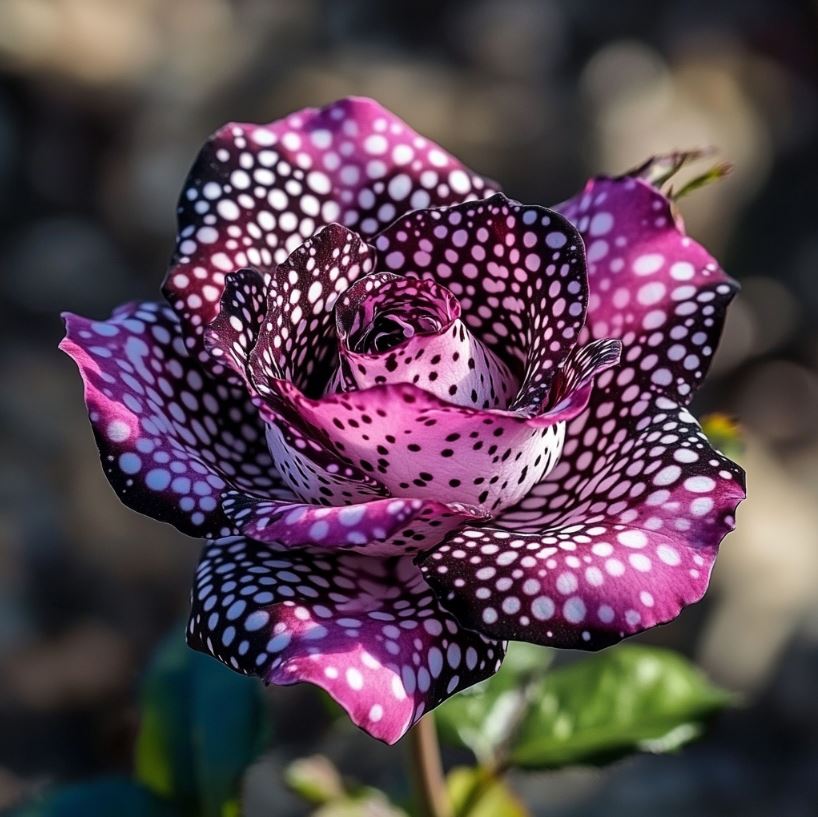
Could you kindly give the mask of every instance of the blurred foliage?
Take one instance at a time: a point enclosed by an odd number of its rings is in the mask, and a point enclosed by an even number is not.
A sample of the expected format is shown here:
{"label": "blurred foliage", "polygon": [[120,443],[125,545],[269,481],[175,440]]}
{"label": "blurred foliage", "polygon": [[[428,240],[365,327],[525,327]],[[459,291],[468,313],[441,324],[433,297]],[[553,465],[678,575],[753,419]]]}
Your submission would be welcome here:
{"label": "blurred foliage", "polygon": [[45,795],[40,799],[14,812],[13,817],[94,817],[98,815],[108,817],[180,817],[173,805],[155,795],[145,787],[134,781],[126,778],[105,778],[99,780],[65,787]]}
{"label": "blurred foliage", "polygon": [[486,770],[481,768],[458,767],[451,770],[447,776],[447,789],[453,808],[455,817],[526,817],[530,814],[523,803],[511,792],[503,781]]}
{"label": "blurred foliage", "polygon": [[714,447],[732,459],[740,460],[744,451],[744,443],[741,426],[734,418],[722,413],[710,413],[700,418],[700,423],[704,432]]}
{"label": "blurred foliage", "polygon": [[143,689],[141,726],[136,746],[135,773],[137,778],[157,793],[178,802],[185,811],[197,817],[231,817],[239,813],[236,798],[242,773],[270,741],[270,720],[265,711],[259,682],[227,670],[213,659],[188,648],[181,633],[174,633],[160,648],[147,673]]}
{"label": "blurred foliage", "polygon": [[708,682],[700,672],[682,657],[664,649],[625,645],[546,672],[546,660],[536,665],[534,649],[527,645],[512,645],[508,660],[496,675],[444,704],[436,712],[443,736],[468,748],[489,768],[515,766],[532,769],[553,768],[579,764],[601,764],[635,751],[666,752],[673,750],[699,735],[710,716],[731,703],[730,695]]}

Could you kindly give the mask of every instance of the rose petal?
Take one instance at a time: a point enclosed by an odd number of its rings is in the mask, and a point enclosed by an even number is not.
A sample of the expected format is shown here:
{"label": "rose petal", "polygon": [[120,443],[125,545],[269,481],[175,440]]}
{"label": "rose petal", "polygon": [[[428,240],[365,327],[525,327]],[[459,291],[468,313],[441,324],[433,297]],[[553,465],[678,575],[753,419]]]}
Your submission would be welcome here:
{"label": "rose petal", "polygon": [[178,206],[178,238],[175,256],[162,290],[180,316],[190,345],[197,348],[202,330],[215,316],[226,273],[247,265],[268,272],[322,225],[338,221],[368,237],[408,210],[468,200],[495,188],[372,100],[348,98],[319,109],[306,109],[267,125],[231,123],[218,130],[204,146],[187,178]]}
{"label": "rose petal", "polygon": [[582,241],[576,229],[558,214],[541,207],[520,205],[499,194],[488,199],[437,210],[420,211],[406,215],[384,230],[374,241],[385,269],[403,275],[433,278],[450,289],[460,301],[467,327],[484,343],[524,372],[524,379],[514,405],[537,413],[547,396],[552,376],[578,339],[585,317],[587,290]]}
{"label": "rose petal", "polygon": [[256,343],[260,327],[266,313],[266,288],[262,275],[255,270],[246,269],[227,274],[220,302],[219,313],[206,328],[204,340],[207,351],[239,376],[231,379],[239,385],[249,385],[249,356]]}
{"label": "rose petal", "polygon": [[410,384],[390,384],[359,391],[330,394],[317,401],[306,397],[289,383],[279,381],[274,385],[280,397],[310,430],[307,436],[326,440],[340,459],[375,478],[395,497],[433,498],[475,506],[492,513],[521,499],[558,460],[564,436],[564,421],[583,410],[584,404],[534,418],[497,410],[482,411],[447,403]]}
{"label": "rose petal", "polygon": [[262,413],[267,417],[266,434],[268,445],[276,470],[284,484],[303,502],[325,505],[339,505],[365,501],[389,494],[384,486],[358,469],[342,461],[313,436],[305,434],[299,422],[291,422],[280,415],[275,415],[265,408]]}
{"label": "rose petal", "polygon": [[494,529],[465,529],[425,557],[421,569],[443,604],[465,625],[497,638],[511,638],[562,647],[597,649],[632,634],[675,618],[683,607],[703,597],[721,539],[733,528],[735,508],[744,496],[743,471],[711,448],[692,415],[663,396],[631,407],[630,428],[608,419],[617,403],[595,397],[595,412],[585,414],[570,426],[565,462],[524,501],[498,518]]}
{"label": "rose petal", "polygon": [[332,551],[340,549],[363,553],[369,556],[401,556],[416,555],[440,543],[446,535],[467,523],[486,519],[485,515],[472,507],[431,500],[385,498],[362,503],[331,507],[254,498],[240,493],[226,495],[223,501],[224,512],[242,534],[254,540],[291,547],[310,547]]}
{"label": "rose petal", "polygon": [[[343,293],[336,306],[342,372],[347,373],[338,380],[348,389],[361,389],[386,383],[411,383],[454,404],[484,408],[505,408],[517,390],[517,382],[506,364],[472,334],[460,319],[460,307],[452,293],[434,281],[399,277],[386,272],[362,278]],[[412,324],[423,316],[434,319],[435,331],[415,332],[384,351],[356,351],[349,345],[366,326],[358,326],[365,314],[367,325],[383,314],[394,314],[406,325],[402,331],[414,332]]]}
{"label": "rose petal", "polygon": [[701,245],[686,236],[674,219],[669,201],[657,190],[639,178],[602,178],[590,180],[581,194],[559,206],[560,211],[577,225],[585,240],[589,280],[588,325],[591,338],[616,337],[624,340],[628,376],[655,392],[686,404],[704,377],[721,334],[726,308],[738,289]]}
{"label": "rose petal", "polygon": [[239,537],[212,542],[204,551],[196,577],[188,636],[190,646],[211,654],[240,673],[260,675],[267,683],[288,684],[305,681],[321,686],[348,712],[353,722],[374,737],[391,744],[397,741],[419,717],[456,692],[494,674],[503,658],[504,646],[460,627],[454,619],[440,608],[410,559],[381,560],[353,554],[322,556],[306,552],[284,553]]}
{"label": "rose petal", "polygon": [[269,380],[283,377],[310,393],[320,393],[331,375],[337,352],[337,339],[333,308],[339,295],[356,280],[372,271],[375,263],[375,253],[360,237],[334,223],[320,231],[291,254],[270,276],[266,315],[258,343],[250,355],[250,369],[256,387],[262,395],[269,394]]}
{"label": "rose petal", "polygon": [[227,486],[268,496],[291,496],[276,476],[264,439],[264,426],[243,394],[212,382],[185,349],[177,318],[171,310],[158,304],[142,303],[122,306],[106,321],[96,322],[66,313],[67,335],[59,347],[75,360],[84,381],[85,399],[106,476],[126,506],[168,523],[191,535],[218,534],[230,530],[219,506],[219,498]]}

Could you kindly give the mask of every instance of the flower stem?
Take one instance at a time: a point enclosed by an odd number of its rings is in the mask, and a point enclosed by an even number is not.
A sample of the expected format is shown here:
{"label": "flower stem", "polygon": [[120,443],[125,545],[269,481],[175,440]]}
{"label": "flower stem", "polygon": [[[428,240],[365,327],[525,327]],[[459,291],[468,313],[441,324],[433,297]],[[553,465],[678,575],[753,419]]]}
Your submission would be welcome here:
{"label": "flower stem", "polygon": [[447,793],[434,718],[431,714],[421,718],[408,734],[409,745],[414,774],[417,797],[423,817],[453,817],[453,810]]}

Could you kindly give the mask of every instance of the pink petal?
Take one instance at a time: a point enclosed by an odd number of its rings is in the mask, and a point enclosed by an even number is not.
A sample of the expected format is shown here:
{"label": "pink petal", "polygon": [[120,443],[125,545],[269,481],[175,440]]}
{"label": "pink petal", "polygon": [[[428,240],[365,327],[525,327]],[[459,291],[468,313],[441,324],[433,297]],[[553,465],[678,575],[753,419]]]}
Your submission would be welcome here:
{"label": "pink petal", "polygon": [[411,130],[405,123],[370,99],[346,98],[320,109],[306,109],[267,125],[231,123],[218,130],[203,147],[187,179],[178,207],[178,236],[176,252],[164,285],[164,293],[181,318],[188,341],[195,347],[203,328],[215,317],[226,273],[248,265],[267,273],[323,225],[339,221],[364,236],[372,236],[396,217],[410,210],[471,199],[489,192],[494,186],[471,172],[440,148]]}
{"label": "pink petal", "polygon": [[191,535],[218,534],[231,530],[219,507],[219,499],[226,486],[276,496],[283,487],[276,477],[256,412],[243,395],[213,383],[184,348],[177,318],[171,310],[158,304],[144,303],[121,306],[109,320],[97,322],[66,314],[67,334],[60,348],[75,360],[84,381],[85,399],[106,475],[125,505],[168,523]]}
{"label": "pink petal", "polygon": [[373,271],[376,254],[358,235],[334,223],[318,232],[297,249],[270,275],[266,315],[259,340],[250,357],[250,368],[255,386],[262,395],[269,394],[269,380],[283,377],[311,393],[320,393],[329,378],[337,360],[337,338],[333,308],[339,295],[358,279]]}
{"label": "pink petal", "polygon": [[[342,383],[346,391],[387,383],[411,383],[454,404],[485,408],[505,408],[519,387],[508,366],[470,332],[460,319],[460,305],[450,291],[433,281],[403,278],[386,272],[362,278],[343,294],[336,305],[341,361]],[[383,351],[372,349],[358,350],[356,344],[374,343],[368,333],[383,325],[404,336]]]}
{"label": "pink petal", "polygon": [[197,574],[187,639],[192,647],[211,654],[240,673],[258,675],[271,684],[289,684],[304,681],[323,687],[349,714],[354,723],[373,736],[389,744],[396,742],[419,718],[449,696],[495,673],[504,655],[503,645],[461,628],[437,603],[410,559],[379,560],[352,554],[325,556],[307,552],[285,553],[239,537],[212,542],[204,551]]}
{"label": "pink petal", "polygon": [[412,212],[388,227],[375,241],[382,265],[390,271],[404,275],[431,278],[445,285],[459,299],[467,328],[488,347],[502,354],[510,365],[524,372],[524,381],[515,403],[538,413],[537,408],[546,399],[554,372],[576,343],[585,318],[587,287],[582,240],[575,228],[555,212],[537,206],[523,206],[499,194],[488,199],[443,209]]}
{"label": "pink petal", "polygon": [[369,556],[406,556],[421,553],[440,543],[445,536],[468,522],[483,521],[486,517],[474,508],[432,500],[383,498],[361,503],[330,507],[282,501],[256,499],[240,492],[227,497],[222,504],[228,517],[242,534],[257,541],[296,547],[312,547],[331,551],[341,549],[362,553]]}
{"label": "pink petal", "polygon": [[[464,624],[495,638],[511,638],[562,647],[598,649],[631,634],[674,619],[683,607],[700,599],[706,590],[720,541],[734,526],[734,510],[744,496],[743,471],[711,448],[692,415],[666,398],[655,397],[620,407],[606,395],[595,394],[592,408],[569,426],[564,456],[556,470],[516,507],[498,517],[492,529],[464,529],[424,559],[421,569],[443,604]],[[615,416],[624,410],[625,422]]]}
{"label": "pink petal", "polygon": [[727,306],[738,289],[706,251],[686,235],[674,219],[669,200],[645,181],[628,177],[615,179],[602,177],[589,181],[582,193],[558,207],[581,231],[586,246],[589,282],[588,322],[591,338],[617,337],[625,342],[626,375],[644,387],[686,404],[705,375],[720,336]]}

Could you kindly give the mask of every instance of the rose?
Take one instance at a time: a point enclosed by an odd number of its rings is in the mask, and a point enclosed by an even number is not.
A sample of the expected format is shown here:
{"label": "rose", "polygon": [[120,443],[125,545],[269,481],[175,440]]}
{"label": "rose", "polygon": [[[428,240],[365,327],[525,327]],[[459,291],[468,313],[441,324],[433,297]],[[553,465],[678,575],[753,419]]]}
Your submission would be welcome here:
{"label": "rose", "polygon": [[306,680],[324,687],[365,731],[389,743],[397,740],[422,713],[499,668],[507,639],[594,650],[672,618],[705,592],[716,551],[744,494],[742,471],[711,448],[685,406],[708,368],[735,287],[703,248],[686,236],[667,199],[645,179],[661,160],[623,178],[594,178],[579,195],[553,210],[517,204],[370,100],[348,99],[265,126],[230,124],[212,136],[194,165],[180,200],[178,246],[163,289],[171,305],[128,304],[100,323],[69,315],[63,347],[79,365],[103,467],[126,504],[208,541],[195,580],[188,641],[239,671],[280,685]]}

